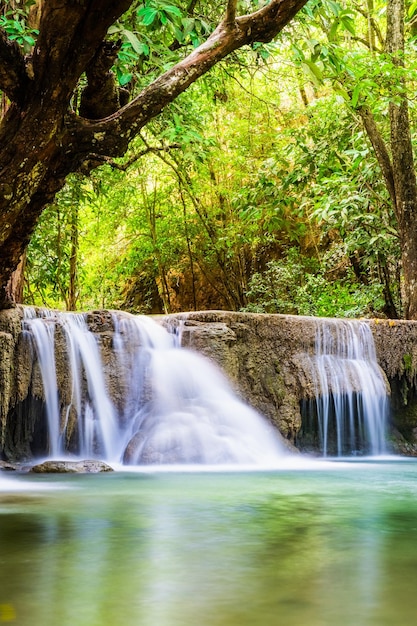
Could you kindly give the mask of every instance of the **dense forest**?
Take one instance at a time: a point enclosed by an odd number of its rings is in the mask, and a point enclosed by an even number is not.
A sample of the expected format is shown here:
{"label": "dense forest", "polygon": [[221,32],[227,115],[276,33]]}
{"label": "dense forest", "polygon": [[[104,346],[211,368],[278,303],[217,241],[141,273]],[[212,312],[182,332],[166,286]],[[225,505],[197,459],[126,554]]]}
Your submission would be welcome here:
{"label": "dense forest", "polygon": [[[399,0],[311,0],[293,7],[294,16],[282,30],[231,50],[169,102],[132,137],[122,156],[115,153],[101,154],[56,174],[64,182],[53,189],[36,215],[17,268],[12,277],[16,302],[75,310],[97,308],[119,308],[138,313],[158,313],[185,310],[220,309],[327,316],[358,316],[417,317],[417,189],[413,164],[416,90],[417,1],[405,5]],[[275,4],[260,0],[232,2],[170,0],[133,2],[107,27],[108,75],[114,76],[120,99],[131,100],[210,39],[226,13],[228,20],[259,12]],[[42,30],[42,2],[10,0],[1,2],[0,28],[3,39],[22,49],[22,58],[30,58]],[[87,118],[88,90],[94,83],[94,71],[87,67],[76,82],[70,98],[72,110]],[[0,69],[2,126],[10,125],[13,95]],[[0,45],[0,63],[6,56]],[[111,111],[94,118],[109,118]]]}

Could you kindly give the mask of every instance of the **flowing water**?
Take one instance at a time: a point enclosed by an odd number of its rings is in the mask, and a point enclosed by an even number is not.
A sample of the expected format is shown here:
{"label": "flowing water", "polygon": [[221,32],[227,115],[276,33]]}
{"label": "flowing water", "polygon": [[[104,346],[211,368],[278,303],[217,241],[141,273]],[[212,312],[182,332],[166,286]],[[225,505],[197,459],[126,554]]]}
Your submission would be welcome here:
{"label": "flowing water", "polygon": [[[98,475],[0,475],[0,622],[28,626],[274,626],[414,626],[417,612],[417,460],[383,457],[331,461],[286,454],[264,419],[238,400],[220,373],[201,357],[178,347],[180,339],[146,318],[116,317],[110,378],[122,388],[122,402],[111,401],[107,386],[109,364],[103,362],[100,346],[81,315],[38,318],[29,312],[23,326],[38,359],[45,393],[50,452],[64,455],[71,415],[78,413],[77,450],[81,456],[98,456],[117,461],[118,473]],[[327,423],[335,417],[339,453],[345,450],[346,425],[350,419],[354,433],[350,445],[356,450],[361,435],[369,452],[380,454],[384,449],[386,391],[376,381],[380,375],[366,330],[360,325],[360,334],[351,333],[346,347],[326,331],[311,361],[323,401],[316,410],[320,415],[320,428],[328,451]],[[59,365],[54,344],[58,326],[64,337],[69,367],[70,395],[65,404],[58,391]],[[337,418],[340,395],[345,407]],[[120,372],[128,372],[127,382],[118,377]],[[129,469],[118,464],[122,459],[131,464]],[[354,412],[349,419],[346,406]]]}
{"label": "flowing water", "polygon": [[[277,432],[266,420],[238,398],[221,372],[208,360],[196,353],[179,347],[180,339],[178,332],[170,333],[150,318],[141,316],[113,315],[114,332],[111,338],[115,357],[111,365],[103,361],[98,338],[90,331],[84,314],[67,314],[26,309],[23,324],[24,333],[38,360],[46,402],[47,429],[49,446],[45,453],[55,457],[64,457],[68,450],[84,458],[98,458],[114,463],[122,462],[132,465],[155,463],[252,464],[273,465],[286,454]],[[55,338],[58,329],[65,337],[67,370],[60,377],[71,381],[70,400],[65,404],[59,393]],[[112,380],[116,391],[123,389],[123,397],[118,404],[111,399],[106,380]],[[74,443],[74,427],[69,417],[77,414],[76,439]]]}
{"label": "flowing water", "polygon": [[273,471],[231,472],[161,472],[153,471],[81,476],[25,476],[8,478],[0,472],[0,622],[28,626],[277,626],[415,626],[417,611],[417,468],[416,460],[354,461],[307,461],[300,458]]}
{"label": "flowing water", "polygon": [[386,436],[388,417],[388,399],[386,379],[377,362],[372,333],[366,321],[331,320],[317,320],[315,351],[309,360],[311,376],[315,392],[315,398],[307,404],[305,411],[305,430],[317,428],[318,446],[324,456],[330,455],[341,456],[348,454],[363,454],[380,455],[386,453]]}
{"label": "flowing water", "polygon": [[[112,317],[112,342],[114,358],[110,364],[104,362],[99,337],[90,331],[85,315],[26,309],[23,329],[37,356],[46,402],[48,445],[45,455],[62,457],[69,451],[81,457],[91,457],[133,465],[167,463],[204,464],[251,463],[274,466],[285,453],[276,433],[259,414],[240,401],[218,369],[202,356],[180,347],[181,326],[169,332],[150,318],[117,314]],[[386,381],[377,362],[371,329],[365,321],[331,320],[317,320],[315,350],[308,360],[309,375],[316,396],[304,406],[302,436],[325,456],[337,456],[361,454],[380,455],[386,453],[386,434],[388,418],[388,401]],[[57,330],[65,335],[67,371],[59,376],[72,381],[70,399],[64,402],[58,390],[55,337]],[[123,390],[117,403],[107,389],[111,379],[114,388]],[[78,415],[75,430],[73,415]]]}

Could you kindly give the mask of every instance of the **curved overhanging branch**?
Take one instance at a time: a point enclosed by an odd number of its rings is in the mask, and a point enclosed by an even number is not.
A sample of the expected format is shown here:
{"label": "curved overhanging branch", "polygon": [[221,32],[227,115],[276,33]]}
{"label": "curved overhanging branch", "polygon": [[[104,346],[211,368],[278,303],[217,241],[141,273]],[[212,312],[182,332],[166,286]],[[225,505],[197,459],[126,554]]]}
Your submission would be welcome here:
{"label": "curved overhanging branch", "polygon": [[108,154],[115,156],[124,154],[128,144],[152,118],[156,117],[166,106],[174,100],[199,78],[229,54],[245,45],[257,42],[269,42],[279,33],[305,4],[307,0],[272,0],[269,4],[252,14],[238,17],[231,21],[234,2],[229,3],[229,11],[224,19],[206,41],[194,50],[184,59],[155,80],[128,104],[112,115],[102,120],[94,121],[79,119],[75,120],[76,125],[71,143],[73,147],[78,144],[85,155],[89,150],[97,154]]}
{"label": "curved overhanging branch", "polygon": [[241,31],[246,33],[247,39],[246,44],[257,42],[268,43],[289,23],[296,14],[307,2],[307,0],[271,0],[271,2],[254,13],[236,18],[236,25]]}
{"label": "curved overhanging branch", "polygon": [[23,101],[28,84],[30,79],[26,71],[24,56],[17,42],[10,40],[4,29],[0,28],[0,90],[7,94],[10,100],[19,103]]}
{"label": "curved overhanging branch", "polygon": [[[270,41],[294,16],[307,0],[272,0],[262,9],[250,15],[234,17],[234,1],[230,0],[225,18],[205,42],[184,59],[148,86],[130,103],[103,119],[92,120],[77,116],[70,108],[70,101],[81,75],[97,55],[110,25],[129,8],[133,0],[49,0],[43,4],[38,38],[33,55],[30,75],[24,67],[25,59],[3,36],[0,42],[0,66],[3,59],[3,68],[0,72],[0,88],[14,98],[24,98],[8,110],[6,123],[2,124],[0,164],[1,179],[0,184],[0,308],[10,307],[12,299],[7,289],[7,284],[29,240],[40,214],[62,186],[69,173],[82,170],[86,173],[103,162],[102,156],[123,156],[130,142],[151,119],[155,117],[191,84],[229,54],[247,44]],[[9,69],[19,81],[14,88],[5,75]],[[104,114],[94,105],[94,115]]]}

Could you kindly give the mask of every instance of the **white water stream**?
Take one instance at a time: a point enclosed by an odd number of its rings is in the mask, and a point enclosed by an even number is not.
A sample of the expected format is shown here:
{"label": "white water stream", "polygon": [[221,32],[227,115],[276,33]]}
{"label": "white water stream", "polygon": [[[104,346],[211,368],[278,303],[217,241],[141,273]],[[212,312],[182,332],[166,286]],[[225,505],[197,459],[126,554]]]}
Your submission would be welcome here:
{"label": "white water stream", "polygon": [[[132,464],[155,463],[253,464],[272,465],[286,453],[276,432],[265,419],[239,400],[224,377],[216,367],[202,356],[177,346],[178,335],[169,333],[152,319],[140,316],[114,315],[113,347],[117,357],[111,371],[103,361],[97,338],[89,329],[83,314],[46,313],[29,309],[25,314],[23,326],[35,349],[43,382],[48,426],[49,456],[65,456],[68,441],[72,435],[69,429],[72,414],[77,414],[78,441],[75,453],[84,458],[95,457],[110,461]],[[57,325],[66,333],[68,376],[72,386],[71,401],[63,408],[58,389],[54,338]],[[112,401],[105,382],[110,379],[123,389],[123,401],[117,408]]]}
{"label": "white water stream", "polygon": [[[94,334],[88,327],[85,315],[25,309],[23,328],[36,353],[44,389],[49,457],[63,457],[69,451],[83,458],[95,458],[132,465],[155,464],[253,464],[274,466],[286,453],[276,430],[262,417],[238,398],[221,372],[208,360],[196,353],[181,347],[181,326],[169,332],[149,317],[116,313],[112,315],[113,332],[104,339],[112,343],[104,363],[101,343],[105,334]],[[322,456],[360,454],[380,455],[386,453],[386,432],[388,407],[386,381],[377,363],[371,330],[366,322],[341,320],[317,320],[315,353],[309,357],[309,379],[313,381],[315,398],[310,402],[308,422],[315,414]],[[66,369],[62,374],[62,358],[57,366],[56,329],[63,333]],[[58,377],[68,381],[65,401],[60,395]]]}
{"label": "white water stream", "polygon": [[373,338],[369,325],[365,321],[331,320],[317,320],[315,352],[310,358],[311,376],[314,384],[315,398],[313,402],[317,418],[322,453],[325,457],[330,453],[339,456],[357,453],[379,455],[386,453],[386,435],[388,415],[388,400],[386,380],[377,362]]}

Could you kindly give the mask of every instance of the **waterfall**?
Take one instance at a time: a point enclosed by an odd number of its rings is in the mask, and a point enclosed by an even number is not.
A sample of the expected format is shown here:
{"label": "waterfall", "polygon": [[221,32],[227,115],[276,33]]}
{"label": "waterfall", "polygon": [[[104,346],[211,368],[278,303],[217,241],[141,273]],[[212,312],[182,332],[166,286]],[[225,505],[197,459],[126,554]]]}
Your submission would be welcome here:
{"label": "waterfall", "polygon": [[[31,342],[37,357],[44,391],[47,420],[48,455],[55,457],[64,454],[69,436],[68,428],[69,420],[72,412],[77,415],[78,446],[77,451],[82,456],[93,456],[97,453],[107,459],[112,459],[113,442],[117,437],[118,429],[114,409],[107,393],[99,348],[94,336],[88,328],[85,318],[82,314],[66,314],[45,310],[39,310],[39,318],[34,309],[26,309],[22,325],[27,339]],[[56,330],[57,326],[62,330],[65,340],[67,372],[66,377],[71,386],[69,402],[60,410],[59,386],[56,364]]]}
{"label": "waterfall", "polygon": [[[153,463],[160,464],[193,463],[216,464],[240,463],[272,464],[286,453],[275,429],[262,417],[238,398],[221,372],[203,356],[181,347],[181,325],[170,333],[149,317],[111,313],[111,333],[92,333],[86,315],[27,309],[22,323],[25,339],[32,347],[41,377],[45,402],[49,456],[64,456],[69,452],[84,458],[95,458],[134,465]],[[111,345],[108,350],[103,350],[103,342]]]}
{"label": "waterfall", "polygon": [[388,400],[386,380],[377,362],[372,332],[367,322],[363,321],[334,320],[325,319],[317,321],[315,345],[315,353],[308,358],[311,379],[314,387],[314,399],[308,401],[304,409],[303,434],[316,430],[320,450],[324,456],[333,455],[339,456],[357,454],[380,455],[386,453],[386,433],[388,417]]}
{"label": "waterfall", "polygon": [[54,341],[55,329],[54,319],[48,311],[45,311],[44,319],[37,319],[33,309],[26,309],[25,316],[22,325],[25,336],[31,333],[37,355],[43,383],[45,399],[46,409],[49,451],[52,456],[56,456],[60,451],[60,446],[59,421],[57,417],[59,414],[59,408],[58,389],[56,379],[56,371]]}

